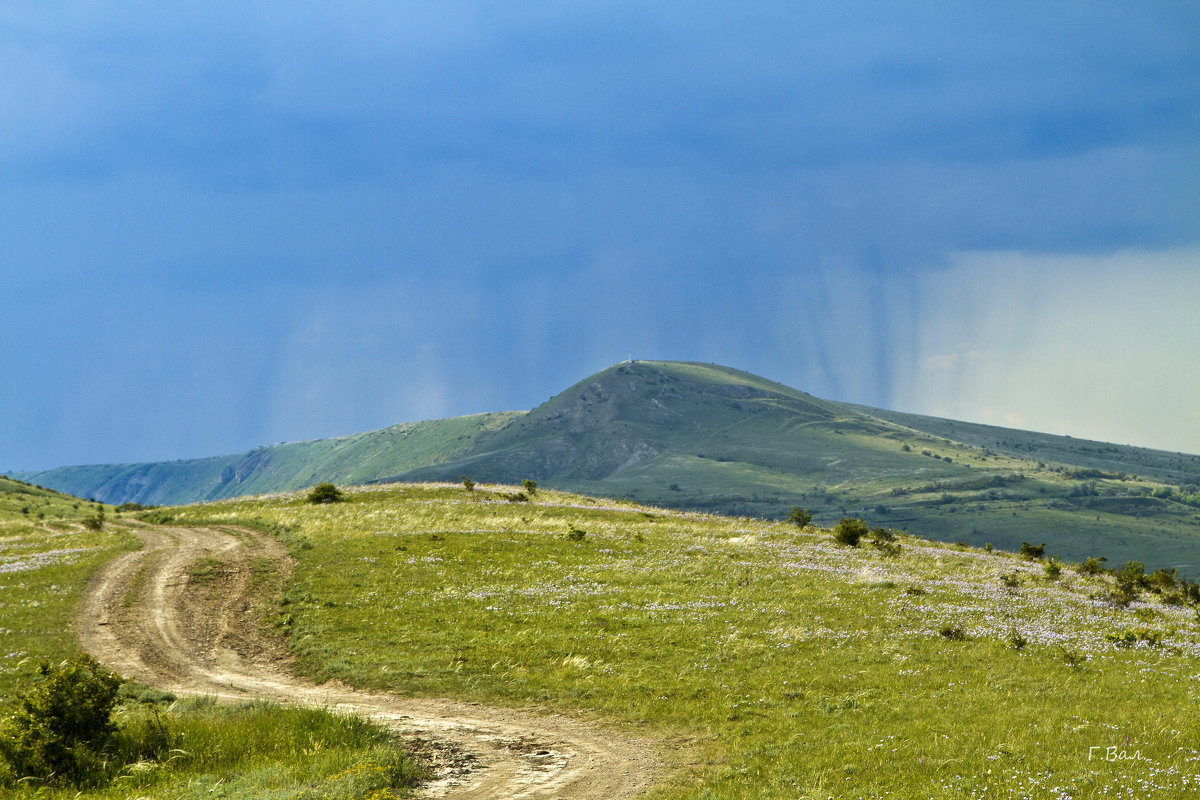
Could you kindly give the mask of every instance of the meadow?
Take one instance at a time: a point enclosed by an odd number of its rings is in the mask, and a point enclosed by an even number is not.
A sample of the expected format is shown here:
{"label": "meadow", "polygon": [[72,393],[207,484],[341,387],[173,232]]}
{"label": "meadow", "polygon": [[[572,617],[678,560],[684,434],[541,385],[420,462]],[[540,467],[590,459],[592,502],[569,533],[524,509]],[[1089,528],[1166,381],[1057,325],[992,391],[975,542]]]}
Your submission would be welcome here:
{"label": "meadow", "polygon": [[270,525],[281,533],[298,563],[275,621],[308,677],[416,696],[442,696],[584,716],[660,742],[670,771],[654,798],[751,798],[881,797],[1128,798],[1191,796],[1200,786],[1200,736],[1192,719],[1200,684],[1200,628],[1194,606],[1145,589],[1131,602],[1114,601],[1114,578],[1018,555],[900,535],[894,543],[837,545],[827,530],[749,518],[718,517],[543,490],[524,501],[513,487],[416,484],[348,489],[346,502],[315,506],[296,493],[168,510],[176,522]]}
{"label": "meadow", "polygon": [[614,365],[577,383],[528,412],[506,412],[405,424],[353,436],[262,447],[239,455],[152,464],[67,467],[23,476],[29,480],[114,502],[185,503],[300,489],[322,481],[346,484],[457,480],[462,474],[481,481],[512,483],[531,477],[546,486],[577,493],[722,514],[782,519],[793,505],[811,509],[818,524],[829,526],[849,515],[937,540],[1016,550],[1022,541],[1047,542],[1048,552],[1072,561],[1102,555],[1116,565],[1132,559],[1200,580],[1200,456],[962,422],[824,400],[745,372],[709,364],[641,361]]}
{"label": "meadow", "polygon": [[[109,766],[97,771],[99,786],[86,790],[82,796],[115,800],[127,798],[261,798],[265,800],[349,800],[405,794],[423,772],[388,732],[362,720],[317,709],[284,708],[268,703],[217,704],[206,698],[175,698],[149,688],[126,683],[116,713],[119,733],[106,757]],[[38,663],[57,664],[80,653],[72,626],[81,594],[93,574],[110,559],[141,544],[129,528],[129,514],[0,477],[0,719],[15,708],[22,693],[35,686]],[[74,798],[80,795],[77,786],[47,785],[38,780],[17,781],[0,759],[0,797]],[[103,514],[101,529],[92,531],[82,523]]]}

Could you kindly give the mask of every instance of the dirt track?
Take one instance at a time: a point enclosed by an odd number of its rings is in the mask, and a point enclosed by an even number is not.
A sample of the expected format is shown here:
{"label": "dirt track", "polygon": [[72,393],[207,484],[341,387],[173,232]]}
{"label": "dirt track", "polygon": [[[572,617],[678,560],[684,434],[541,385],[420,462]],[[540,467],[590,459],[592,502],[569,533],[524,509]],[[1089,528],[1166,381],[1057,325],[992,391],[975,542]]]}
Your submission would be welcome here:
{"label": "dirt track", "polygon": [[[177,693],[214,695],[230,699],[260,698],[340,709],[368,716],[412,738],[415,746],[431,759],[438,777],[422,789],[422,796],[456,798],[558,798],[562,800],[629,798],[646,792],[661,769],[650,745],[571,718],[443,700],[412,699],[362,693],[339,685],[315,685],[293,676],[285,648],[262,626],[262,614],[288,565],[282,545],[267,535],[241,529],[139,528],[146,547],[115,559],[96,579],[86,595],[77,629],[84,647],[109,668],[148,684]],[[189,568],[202,559],[208,573],[203,581],[189,579]]]}

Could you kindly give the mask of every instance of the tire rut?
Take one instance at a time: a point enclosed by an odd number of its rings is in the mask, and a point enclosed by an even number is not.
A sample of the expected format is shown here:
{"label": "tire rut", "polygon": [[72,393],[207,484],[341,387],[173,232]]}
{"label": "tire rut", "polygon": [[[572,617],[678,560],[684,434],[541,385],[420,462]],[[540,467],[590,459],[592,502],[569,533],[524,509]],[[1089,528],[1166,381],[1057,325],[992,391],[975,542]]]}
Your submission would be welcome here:
{"label": "tire rut", "polygon": [[[222,699],[261,699],[330,708],[366,716],[404,735],[433,765],[436,777],[419,792],[423,797],[480,800],[487,798],[625,799],[645,793],[662,771],[651,743],[620,736],[593,724],[568,717],[445,700],[418,699],[362,692],[334,683],[319,686],[295,676],[285,646],[263,626],[268,602],[291,568],[282,544],[266,534],[235,528],[146,527],[137,529],[144,549],[115,558],[91,583],[83,601],[77,628],[83,647],[106,666],[126,676],[180,694],[212,695]],[[202,581],[190,574],[198,563],[209,571]]]}

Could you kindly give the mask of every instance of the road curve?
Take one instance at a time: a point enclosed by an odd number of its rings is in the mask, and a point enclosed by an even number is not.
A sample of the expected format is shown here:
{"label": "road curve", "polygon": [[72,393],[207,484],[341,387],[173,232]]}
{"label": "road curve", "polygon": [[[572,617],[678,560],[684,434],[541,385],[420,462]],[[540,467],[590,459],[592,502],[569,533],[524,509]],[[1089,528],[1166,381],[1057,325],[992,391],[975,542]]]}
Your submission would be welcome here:
{"label": "road curve", "polygon": [[[285,703],[330,707],[369,717],[409,737],[432,762],[437,777],[421,789],[421,796],[443,798],[555,798],[561,800],[618,800],[643,795],[661,773],[661,765],[650,743],[620,736],[593,724],[568,717],[443,700],[416,699],[360,692],[341,685],[316,685],[292,675],[286,650],[261,622],[271,590],[263,587],[263,575],[279,577],[289,565],[282,545],[271,536],[239,528],[141,527],[144,549],[115,558],[89,586],[76,627],[83,646],[100,662],[123,675],[175,693],[213,695],[226,699],[262,698]],[[203,582],[191,580],[188,572],[202,558],[210,576]]]}

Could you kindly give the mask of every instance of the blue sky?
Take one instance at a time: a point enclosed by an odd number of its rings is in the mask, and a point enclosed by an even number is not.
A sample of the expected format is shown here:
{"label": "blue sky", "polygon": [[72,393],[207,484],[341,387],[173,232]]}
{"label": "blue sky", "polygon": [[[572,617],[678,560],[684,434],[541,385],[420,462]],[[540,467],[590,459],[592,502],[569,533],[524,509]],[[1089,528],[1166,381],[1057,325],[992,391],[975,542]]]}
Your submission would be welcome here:
{"label": "blue sky", "polygon": [[531,406],[631,352],[636,357],[711,361],[749,370],[827,398],[1200,453],[1200,78],[1200,8],[1193,3],[519,3],[9,3],[0,8],[0,347],[0,470],[166,459],[240,451],[264,443],[352,433],[402,421]]}

